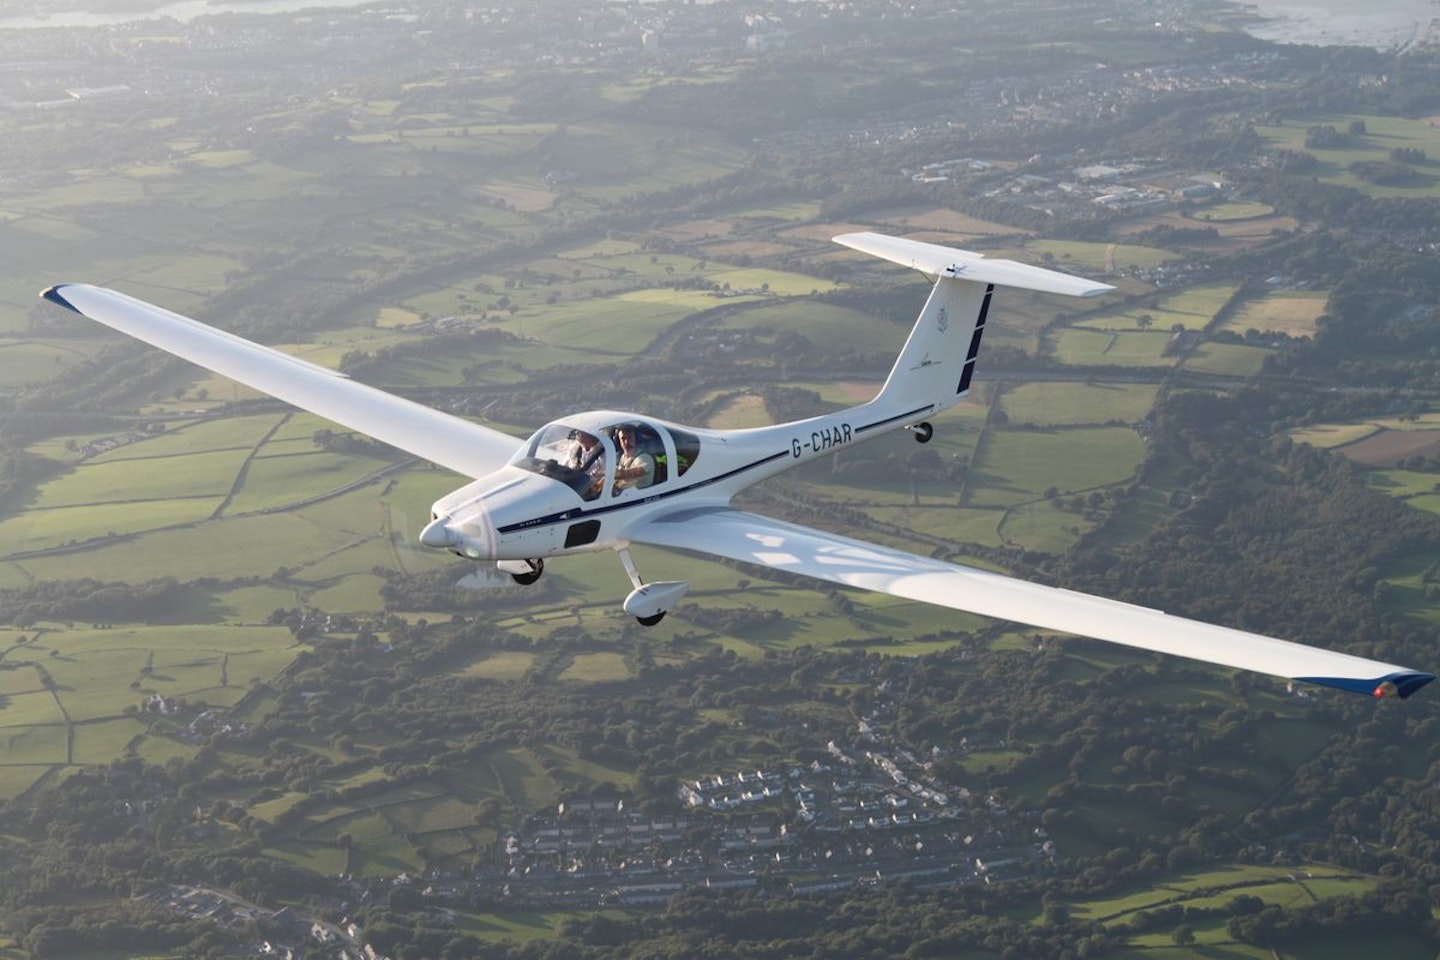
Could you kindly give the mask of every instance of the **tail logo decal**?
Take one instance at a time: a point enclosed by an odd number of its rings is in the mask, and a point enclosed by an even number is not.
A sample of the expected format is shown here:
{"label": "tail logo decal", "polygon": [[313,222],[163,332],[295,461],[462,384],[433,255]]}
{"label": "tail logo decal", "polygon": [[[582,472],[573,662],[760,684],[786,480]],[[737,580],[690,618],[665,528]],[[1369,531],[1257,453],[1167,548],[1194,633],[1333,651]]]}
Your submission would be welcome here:
{"label": "tail logo decal", "polygon": [[937,330],[943,334],[948,330],[949,324],[947,308],[941,307],[938,313],[936,322]]}

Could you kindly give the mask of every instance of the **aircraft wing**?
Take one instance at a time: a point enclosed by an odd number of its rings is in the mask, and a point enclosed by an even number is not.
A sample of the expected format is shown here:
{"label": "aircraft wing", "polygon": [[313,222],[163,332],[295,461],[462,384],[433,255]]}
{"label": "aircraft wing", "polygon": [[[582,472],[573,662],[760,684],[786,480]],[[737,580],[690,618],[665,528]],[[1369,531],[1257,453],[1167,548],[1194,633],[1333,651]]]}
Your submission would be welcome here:
{"label": "aircraft wing", "polygon": [[625,531],[633,542],[706,553],[964,611],[1202,661],[1330,686],[1370,695],[1407,697],[1436,677],[1402,667],[1170,615],[1163,612],[906,553],[726,507],[681,508],[640,522]]}
{"label": "aircraft wing", "polygon": [[343,373],[250,341],[113,290],[81,284],[59,284],[41,293],[45,299],[284,401],[467,476],[477,479],[501,468],[521,445],[520,439],[356,382]]}

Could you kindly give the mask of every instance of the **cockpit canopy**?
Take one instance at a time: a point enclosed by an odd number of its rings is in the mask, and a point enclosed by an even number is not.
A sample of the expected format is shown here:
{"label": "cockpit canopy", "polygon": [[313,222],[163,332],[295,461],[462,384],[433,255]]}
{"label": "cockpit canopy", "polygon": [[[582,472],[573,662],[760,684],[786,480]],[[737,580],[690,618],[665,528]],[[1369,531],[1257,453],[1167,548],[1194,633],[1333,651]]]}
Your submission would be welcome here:
{"label": "cockpit canopy", "polygon": [[633,492],[665,484],[685,474],[699,457],[701,440],[694,434],[623,414],[554,422],[535,432],[510,462],[513,466],[560,481],[571,488],[584,500],[637,495]]}

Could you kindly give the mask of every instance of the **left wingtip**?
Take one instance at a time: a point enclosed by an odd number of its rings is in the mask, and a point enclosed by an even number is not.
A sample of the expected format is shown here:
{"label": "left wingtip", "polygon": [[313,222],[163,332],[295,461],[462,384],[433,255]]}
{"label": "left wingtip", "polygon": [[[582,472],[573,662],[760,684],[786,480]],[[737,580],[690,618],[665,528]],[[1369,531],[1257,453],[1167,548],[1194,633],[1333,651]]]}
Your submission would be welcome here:
{"label": "left wingtip", "polygon": [[62,283],[53,285],[39,293],[42,298],[74,312],[78,313],[82,312],[65,298],[63,290],[73,284]]}

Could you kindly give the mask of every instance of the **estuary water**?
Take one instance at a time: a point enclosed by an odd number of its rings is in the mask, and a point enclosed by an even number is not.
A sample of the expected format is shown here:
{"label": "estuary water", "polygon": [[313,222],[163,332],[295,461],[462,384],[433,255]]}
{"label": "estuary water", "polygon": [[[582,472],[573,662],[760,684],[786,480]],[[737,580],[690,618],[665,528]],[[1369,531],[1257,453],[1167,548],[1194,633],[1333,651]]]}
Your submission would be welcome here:
{"label": "estuary water", "polygon": [[184,22],[203,16],[230,13],[289,13],[311,8],[332,8],[357,6],[374,0],[178,0],[167,2],[161,1],[152,8],[144,9],[101,11],[70,9],[44,13],[45,4],[36,2],[36,13],[16,16],[0,16],[0,29],[100,27],[153,19],[168,18]]}
{"label": "estuary water", "polygon": [[1432,21],[1440,17],[1440,4],[1433,0],[1373,0],[1365,4],[1358,4],[1353,0],[1257,0],[1240,4],[1265,19],[1245,28],[1250,34],[1273,42],[1330,46],[1343,45],[1366,46],[1385,51],[1396,51],[1434,39],[1440,40],[1440,30],[1431,38]]}
{"label": "estuary water", "polygon": [[[1427,40],[1433,19],[1440,16],[1440,0],[1373,0],[1362,7],[1353,0],[1237,0],[1237,4],[1264,18],[1246,28],[1251,35],[1275,42],[1322,45],[1361,45],[1383,50],[1398,50]],[[0,28],[95,27],[166,17],[184,22],[202,16],[226,13],[290,13],[309,8],[355,7],[374,0],[157,0],[151,9],[136,3],[132,9],[104,10],[66,9],[47,13],[45,0],[35,0],[34,13],[0,17]],[[1440,41],[1440,28],[1434,38]]]}

